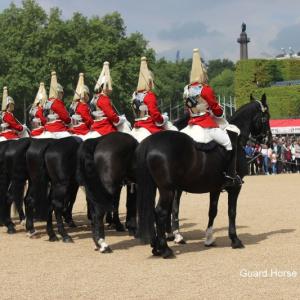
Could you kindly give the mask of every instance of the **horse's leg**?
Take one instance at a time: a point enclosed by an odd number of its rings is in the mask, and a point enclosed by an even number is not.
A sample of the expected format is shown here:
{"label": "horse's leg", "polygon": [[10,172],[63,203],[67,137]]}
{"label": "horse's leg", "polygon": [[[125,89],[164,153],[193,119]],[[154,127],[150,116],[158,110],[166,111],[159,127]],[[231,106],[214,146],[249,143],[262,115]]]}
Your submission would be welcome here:
{"label": "horse's leg", "polygon": [[116,231],[120,232],[124,232],[125,231],[125,227],[124,226],[121,222],[119,216],[119,207],[120,199],[121,187],[113,197],[113,211],[112,224],[114,224]]}
{"label": "horse's leg", "polygon": [[129,235],[134,236],[136,232],[137,228],[137,219],[136,221],[137,213],[137,205],[136,200],[137,202],[136,195],[136,185],[133,183],[127,185],[127,194],[126,207],[127,211],[126,216],[126,223],[125,223],[127,230],[128,228]]}
{"label": "horse's leg", "polygon": [[14,202],[15,204],[16,209],[18,213],[20,221],[21,224],[24,225],[25,217],[25,215],[23,209],[23,199],[24,195],[25,181],[21,180],[23,181],[12,180],[10,187],[8,192],[10,200],[9,202]]}
{"label": "horse's leg", "polygon": [[12,234],[16,233],[15,225],[12,221],[11,216],[11,203],[7,201],[7,197],[6,200],[3,206],[3,222],[4,224],[7,228],[7,232],[8,234]]}
{"label": "horse's leg", "polygon": [[76,225],[73,219],[72,213],[73,207],[75,202],[78,189],[78,185],[76,181],[74,180],[72,180],[68,191],[68,200],[66,206],[65,211],[63,215],[66,223],[67,223],[69,227],[74,228],[76,227]]}
{"label": "horse's leg", "polygon": [[11,206],[10,197],[8,197],[9,183],[9,179],[4,173],[2,177],[1,175],[1,187],[0,202],[1,204],[0,211],[3,224],[7,227],[7,232],[8,234],[12,234],[16,233],[15,224],[12,222],[11,217]]}
{"label": "horse's leg", "polygon": [[236,213],[237,201],[240,191],[241,187],[235,187],[237,188],[232,188],[228,189],[228,206],[229,226],[229,238],[231,239],[232,243],[232,248],[243,248],[244,246],[238,237],[236,231],[236,223],[235,225],[236,217]]}
{"label": "horse's leg", "polygon": [[63,218],[64,203],[64,199],[67,197],[68,187],[69,182],[60,182],[52,185],[51,189],[54,191],[50,194],[52,195],[51,202],[53,206],[55,215],[57,222],[57,226],[59,234],[62,236],[63,242],[73,242],[72,238],[68,235],[64,227]]}
{"label": "horse's leg", "polygon": [[156,241],[153,242],[152,246],[153,248],[152,253],[155,255],[160,255],[164,258],[167,258],[173,256],[173,252],[168,246],[165,233],[166,233],[166,224],[168,216],[168,212],[175,195],[175,192],[171,190],[164,190],[160,189],[160,197],[157,205],[155,209],[156,226],[157,230],[157,236]]}
{"label": "horse's leg", "polygon": [[32,196],[32,189],[30,183],[29,186],[28,190],[24,199],[25,209],[26,215],[26,219],[25,226],[27,233],[28,236],[31,237],[35,236],[37,233],[37,232],[34,227],[34,206],[35,202],[33,197]]}
{"label": "horse's leg", "polygon": [[213,236],[213,226],[214,220],[217,214],[218,210],[218,202],[220,194],[220,192],[211,192],[210,195],[210,200],[209,215],[209,219],[208,224],[205,235],[205,243],[204,241],[205,246],[210,246],[214,245],[215,238]]}
{"label": "horse's leg", "polygon": [[113,222],[113,215],[111,211],[107,211],[106,214],[105,221],[108,225],[108,227],[111,227]]}
{"label": "horse's leg", "polygon": [[177,190],[176,189],[174,198],[172,202],[172,219],[171,217],[172,230],[174,237],[174,242],[178,244],[184,244],[186,243],[184,239],[179,230],[179,213],[180,199],[183,191]]}
{"label": "horse's leg", "polygon": [[47,228],[46,226],[48,237],[49,235],[49,241],[54,242],[54,241],[58,241],[59,240],[54,231],[53,224],[52,216],[53,212],[53,209],[52,204],[51,206],[48,213],[47,220]]}
{"label": "horse's leg", "polygon": [[105,211],[98,203],[91,203],[91,212],[93,223],[92,229],[93,231],[93,239],[96,246],[95,250],[99,250],[102,253],[109,253],[113,251],[111,249],[105,241],[104,225],[104,221]]}

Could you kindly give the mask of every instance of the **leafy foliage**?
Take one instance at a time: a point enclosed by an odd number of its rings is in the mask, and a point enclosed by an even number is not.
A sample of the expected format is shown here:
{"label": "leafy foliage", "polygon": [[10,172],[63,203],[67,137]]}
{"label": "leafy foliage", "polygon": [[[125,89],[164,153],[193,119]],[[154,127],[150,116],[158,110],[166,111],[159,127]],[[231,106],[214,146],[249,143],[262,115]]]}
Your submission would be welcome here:
{"label": "leafy foliage", "polygon": [[16,100],[16,115],[21,118],[24,100],[27,106],[32,103],[38,88],[40,81],[44,81],[47,85],[50,81],[50,74],[52,70],[56,70],[59,82],[64,86],[66,102],[71,102],[80,71],[84,72],[87,86],[93,87],[100,73],[104,61],[110,62],[114,90],[112,96],[117,108],[124,112],[129,111],[128,102],[136,85],[139,71],[140,57],[146,55],[151,63],[154,59],[154,51],[147,48],[147,42],[139,32],[126,36],[126,28],[120,14],[116,12],[105,16],[103,18],[95,17],[89,19],[76,12],[70,20],[62,20],[60,9],[56,8],[51,9],[49,15],[33,0],[24,0],[22,6],[18,7],[12,4],[0,14],[0,84],[1,88],[6,85],[9,87],[9,92]]}
{"label": "leafy foliage", "polygon": [[212,86],[214,90],[216,95],[221,95],[227,97],[234,95],[234,71],[230,69],[224,69],[222,72],[210,81],[210,85]]}
{"label": "leafy foliage", "polygon": [[259,98],[264,93],[266,93],[272,118],[297,117],[300,113],[300,86],[285,86],[281,87],[275,86],[270,86],[273,81],[294,80],[300,79],[300,61],[296,60],[265,60],[253,59],[240,61],[236,64],[235,79],[235,94],[238,106],[240,106],[248,101],[251,93]]}

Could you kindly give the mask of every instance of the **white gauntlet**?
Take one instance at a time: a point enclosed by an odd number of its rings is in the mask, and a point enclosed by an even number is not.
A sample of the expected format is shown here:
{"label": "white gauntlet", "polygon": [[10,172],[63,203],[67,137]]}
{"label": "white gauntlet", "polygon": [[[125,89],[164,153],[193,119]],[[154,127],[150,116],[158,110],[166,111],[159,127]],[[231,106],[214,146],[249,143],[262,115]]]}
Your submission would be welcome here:
{"label": "white gauntlet", "polygon": [[113,123],[115,127],[116,125],[116,127],[122,124],[126,121],[126,117],[124,115],[120,115],[122,116],[119,116],[119,121],[117,123]]}
{"label": "white gauntlet", "polygon": [[165,114],[160,115],[162,116],[163,120],[163,122],[161,123],[155,122],[156,125],[160,127],[164,126],[165,125],[166,125],[169,120],[169,117]]}

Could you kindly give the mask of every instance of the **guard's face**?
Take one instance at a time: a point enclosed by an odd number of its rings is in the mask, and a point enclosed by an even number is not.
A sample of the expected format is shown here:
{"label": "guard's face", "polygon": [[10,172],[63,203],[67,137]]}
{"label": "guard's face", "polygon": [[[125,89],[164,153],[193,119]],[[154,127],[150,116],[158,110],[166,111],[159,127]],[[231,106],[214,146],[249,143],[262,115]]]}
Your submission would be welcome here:
{"label": "guard's face", "polygon": [[103,91],[102,92],[106,95],[110,95],[112,91],[108,89],[103,89]]}
{"label": "guard's face", "polygon": [[13,112],[14,110],[14,106],[16,106],[12,103],[9,103],[8,106],[8,110],[9,112]]}
{"label": "guard's face", "polygon": [[58,92],[58,99],[62,100],[64,95],[64,93],[62,92]]}
{"label": "guard's face", "polygon": [[88,103],[89,99],[89,94],[88,93],[84,93],[84,96],[83,101],[86,103]]}

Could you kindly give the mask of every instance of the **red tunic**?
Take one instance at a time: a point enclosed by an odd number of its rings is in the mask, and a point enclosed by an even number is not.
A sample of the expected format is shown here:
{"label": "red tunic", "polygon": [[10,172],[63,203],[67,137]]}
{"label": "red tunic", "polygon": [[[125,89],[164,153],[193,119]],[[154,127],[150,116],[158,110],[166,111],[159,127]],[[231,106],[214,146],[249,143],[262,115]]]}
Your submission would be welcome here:
{"label": "red tunic", "polygon": [[4,131],[0,133],[0,136],[5,138],[8,139],[12,139],[19,138],[17,132],[21,132],[23,130],[23,126],[17,121],[12,113],[7,111],[3,113],[3,123],[7,123],[8,124],[8,128],[4,130]]}
{"label": "red tunic", "polygon": [[43,111],[42,107],[38,106],[34,117],[40,119],[42,126],[39,127],[32,130],[31,132],[31,136],[38,136],[44,132],[44,125],[46,124],[47,120],[45,116],[43,115]]}
{"label": "red tunic", "polygon": [[104,114],[103,119],[99,120],[94,120],[94,122],[91,127],[95,132],[96,130],[99,134],[104,135],[108,134],[112,132],[116,132],[118,130],[117,129],[113,123],[118,123],[119,121],[119,117],[116,113],[111,104],[111,102],[108,96],[101,94],[100,95],[97,101],[97,106],[102,110]]}
{"label": "red tunic", "polygon": [[[208,85],[204,85],[201,91],[201,97],[205,100],[207,101],[209,107],[215,116],[219,117],[222,116],[223,112],[223,108],[219,105],[214,93],[213,89],[209,86]],[[204,128],[217,128],[219,127],[210,114],[210,113],[203,114],[205,115],[190,118],[189,123],[191,125],[198,125]]]}
{"label": "red tunic", "polygon": [[79,102],[78,103],[76,107],[75,114],[81,115],[82,121],[80,124],[73,126],[69,131],[73,134],[79,135],[83,135],[87,134],[90,130],[90,128],[94,121],[91,115],[89,107],[87,103]]}
{"label": "red tunic", "polygon": [[48,100],[53,102],[51,109],[54,113],[58,115],[58,119],[54,121],[48,122],[45,125],[45,130],[51,132],[58,132],[67,131],[68,129],[69,128],[65,125],[70,123],[71,121],[69,114],[62,100],[52,98]]}
{"label": "red tunic", "polygon": [[164,120],[157,106],[157,100],[156,96],[152,91],[148,91],[144,98],[144,103],[148,108],[149,117],[145,120],[140,120],[135,122],[134,127],[138,128],[142,127],[146,129],[151,133],[159,132],[160,131],[164,130],[163,128],[156,125],[155,123],[161,124],[165,121]]}

